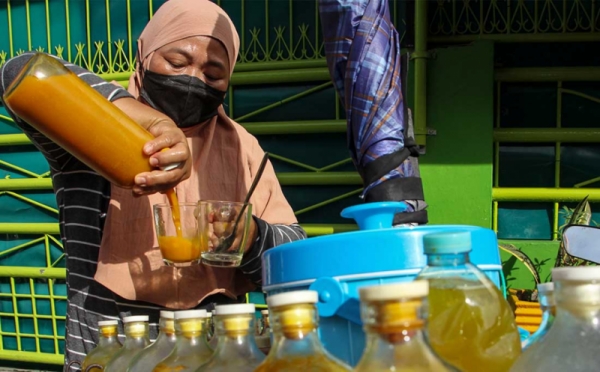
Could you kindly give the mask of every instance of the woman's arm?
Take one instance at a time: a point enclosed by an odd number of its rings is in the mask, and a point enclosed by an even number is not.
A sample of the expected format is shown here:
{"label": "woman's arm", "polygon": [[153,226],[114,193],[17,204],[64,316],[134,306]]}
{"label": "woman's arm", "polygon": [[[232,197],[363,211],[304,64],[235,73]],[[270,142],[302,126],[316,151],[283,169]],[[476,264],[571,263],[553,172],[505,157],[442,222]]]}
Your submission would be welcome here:
{"label": "woman's arm", "polygon": [[289,242],[306,239],[307,235],[303,228],[297,224],[283,225],[285,224],[270,224],[254,215],[254,219],[258,230],[258,237],[252,246],[245,254],[239,269],[255,284],[261,285],[262,281],[262,263],[261,258],[263,253],[270,249]]}

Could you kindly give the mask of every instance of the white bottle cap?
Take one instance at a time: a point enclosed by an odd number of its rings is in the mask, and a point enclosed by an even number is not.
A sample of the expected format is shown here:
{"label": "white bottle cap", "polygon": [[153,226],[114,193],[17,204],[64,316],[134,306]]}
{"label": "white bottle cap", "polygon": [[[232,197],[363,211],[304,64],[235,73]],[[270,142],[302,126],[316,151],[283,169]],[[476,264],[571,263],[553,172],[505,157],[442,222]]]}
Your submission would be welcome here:
{"label": "white bottle cap", "polygon": [[174,318],[177,319],[185,319],[202,318],[206,318],[207,314],[206,310],[187,310],[183,311],[179,311],[175,312]]}
{"label": "white bottle cap", "polygon": [[160,314],[160,318],[169,319],[174,319],[174,312],[172,311],[161,311]]}
{"label": "white bottle cap", "polygon": [[261,310],[261,315],[264,316],[269,315],[269,310]]}
{"label": "white bottle cap", "polygon": [[545,293],[549,292],[554,291],[554,283],[552,282],[547,282],[549,283],[544,283],[538,284],[537,288],[539,293]]}
{"label": "white bottle cap", "polygon": [[306,290],[297,291],[287,292],[272,295],[267,298],[267,302],[269,307],[278,307],[287,305],[308,303],[310,304],[314,304],[318,302],[318,294],[316,291]]}
{"label": "white bottle cap", "polygon": [[206,317],[211,318],[213,315],[213,313],[209,311],[208,311],[206,315]]}
{"label": "white bottle cap", "polygon": [[600,266],[587,266],[583,267],[561,267],[552,269],[552,275],[553,281],[600,281]]}
{"label": "white bottle cap", "polygon": [[103,321],[98,321],[98,325],[99,327],[108,326],[114,326],[118,325],[118,321],[116,320],[105,320]]}
{"label": "white bottle cap", "polygon": [[406,298],[417,298],[426,297],[429,291],[428,280],[415,280],[417,281],[381,285],[365,287],[359,289],[360,297],[360,301],[379,301],[396,300]]}
{"label": "white bottle cap", "polygon": [[123,318],[123,323],[128,324],[126,323],[139,322],[147,322],[149,321],[149,317],[144,315],[139,315],[141,316],[128,316]]}
{"label": "white bottle cap", "polygon": [[216,306],[215,310],[217,311],[217,315],[224,315],[247,314],[251,314],[255,312],[255,304],[231,304],[229,305],[220,305]]}

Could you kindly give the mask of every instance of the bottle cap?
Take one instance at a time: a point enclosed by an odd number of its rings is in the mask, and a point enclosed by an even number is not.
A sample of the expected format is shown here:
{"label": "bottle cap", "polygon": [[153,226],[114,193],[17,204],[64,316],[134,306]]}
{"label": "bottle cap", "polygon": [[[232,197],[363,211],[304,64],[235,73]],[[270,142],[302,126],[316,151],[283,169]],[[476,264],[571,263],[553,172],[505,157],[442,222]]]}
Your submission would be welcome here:
{"label": "bottle cap", "polygon": [[316,291],[306,290],[297,291],[287,292],[272,295],[267,298],[267,302],[269,307],[278,307],[287,305],[300,304],[314,304],[318,302],[318,294]]}
{"label": "bottle cap", "polygon": [[143,315],[140,316],[128,316],[123,318],[123,323],[128,324],[126,323],[139,322],[148,322],[150,317]]}
{"label": "bottle cap", "polygon": [[396,300],[406,298],[415,298],[426,297],[429,291],[428,280],[417,280],[410,282],[389,284],[365,287],[359,289],[360,297],[360,301],[381,301]]}
{"label": "bottle cap", "polygon": [[542,283],[537,286],[538,292],[543,293],[554,291],[554,284],[553,282],[550,282],[546,283]]}
{"label": "bottle cap", "polygon": [[424,254],[451,254],[466,253],[471,251],[471,234],[468,232],[448,232],[444,233],[435,233],[424,235]]}
{"label": "bottle cap", "polygon": [[579,266],[580,267],[561,267],[552,269],[552,275],[553,281],[600,281],[600,266],[587,266],[583,267]]}
{"label": "bottle cap", "polygon": [[212,312],[208,311],[207,310],[206,317],[208,318],[212,318],[213,314]]}
{"label": "bottle cap", "polygon": [[206,318],[207,314],[206,310],[186,310],[184,311],[179,311],[175,312],[174,317],[176,320],[179,319],[185,319],[202,318]]}
{"label": "bottle cap", "polygon": [[246,314],[255,312],[255,304],[232,304],[230,305],[220,305],[216,306],[215,310],[216,310],[218,316],[225,315]]}
{"label": "bottle cap", "polygon": [[174,319],[174,312],[172,311],[161,311],[160,314],[160,318],[169,319]]}
{"label": "bottle cap", "polygon": [[108,326],[116,326],[118,325],[118,321],[116,320],[105,320],[103,321],[98,321],[98,325],[99,327]]}
{"label": "bottle cap", "polygon": [[262,316],[266,316],[269,315],[269,310],[261,310],[261,314]]}

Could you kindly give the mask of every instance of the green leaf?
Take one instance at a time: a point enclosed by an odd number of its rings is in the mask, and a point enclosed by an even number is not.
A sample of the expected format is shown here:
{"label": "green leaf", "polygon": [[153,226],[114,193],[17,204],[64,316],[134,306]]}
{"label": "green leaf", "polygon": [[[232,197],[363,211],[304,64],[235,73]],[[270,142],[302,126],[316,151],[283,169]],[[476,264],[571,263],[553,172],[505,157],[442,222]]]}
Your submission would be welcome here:
{"label": "green leaf", "polygon": [[499,244],[499,248],[504,251],[510,254],[525,265],[525,266],[531,273],[537,285],[540,283],[540,276],[535,264],[533,262],[526,254],[519,249],[513,245],[509,244]]}

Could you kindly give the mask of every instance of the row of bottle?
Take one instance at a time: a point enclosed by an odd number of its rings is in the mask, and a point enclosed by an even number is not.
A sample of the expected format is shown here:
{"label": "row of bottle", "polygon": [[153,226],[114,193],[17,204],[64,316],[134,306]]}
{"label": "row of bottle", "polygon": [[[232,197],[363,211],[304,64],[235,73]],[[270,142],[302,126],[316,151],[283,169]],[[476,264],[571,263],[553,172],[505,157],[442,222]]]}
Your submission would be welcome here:
{"label": "row of bottle", "polygon": [[[99,345],[87,355],[82,364],[82,371],[144,372],[155,371],[194,371],[201,365],[205,365],[200,370],[219,370],[218,366],[231,361],[239,361],[238,354],[261,361],[265,358],[264,350],[270,350],[270,335],[268,317],[268,311],[263,310],[260,326],[255,327],[255,306],[251,304],[219,305],[214,311],[220,315],[214,317],[214,334],[212,334],[213,317],[204,310],[170,311],[161,311],[158,336],[154,343],[150,343],[147,316],[131,316],[123,318],[125,334],[125,341],[122,345],[118,339],[118,320],[99,321]],[[262,345],[262,351],[257,347],[257,342]]]}
{"label": "row of bottle", "polygon": [[[564,268],[552,270],[556,288],[556,322],[551,297],[551,285],[540,286],[542,307],[546,311],[541,329],[527,341],[525,353],[521,354],[521,343],[512,311],[502,295],[485,274],[469,263],[470,234],[427,235],[424,240],[428,264],[413,282],[380,285],[360,288],[361,315],[367,337],[367,346],[355,371],[497,371],[564,370],[568,368],[574,371],[595,370],[577,367],[594,362],[595,350],[600,340],[600,268]],[[318,337],[317,293],[313,291],[297,291],[270,295],[267,300],[274,343],[266,358],[257,350],[255,337],[230,338],[245,327],[244,335],[251,334],[253,316],[246,312],[248,321],[241,322],[240,310],[244,305],[227,305],[218,307],[215,317],[217,346],[213,356],[200,350],[210,350],[199,340],[192,349],[175,312],[177,334],[173,342],[187,345],[195,356],[194,365],[165,364],[163,369],[146,366],[145,371],[202,371],[206,370],[249,371],[350,371],[350,367],[337,360],[326,351]],[[177,355],[184,349],[175,347],[169,358],[177,360]],[[106,369],[112,372],[126,370],[112,369],[110,364]],[[137,360],[150,360],[147,356],[138,356]],[[127,322],[126,333],[132,329]],[[567,349],[573,355],[564,355]],[[352,342],[341,338],[339,342]]]}

